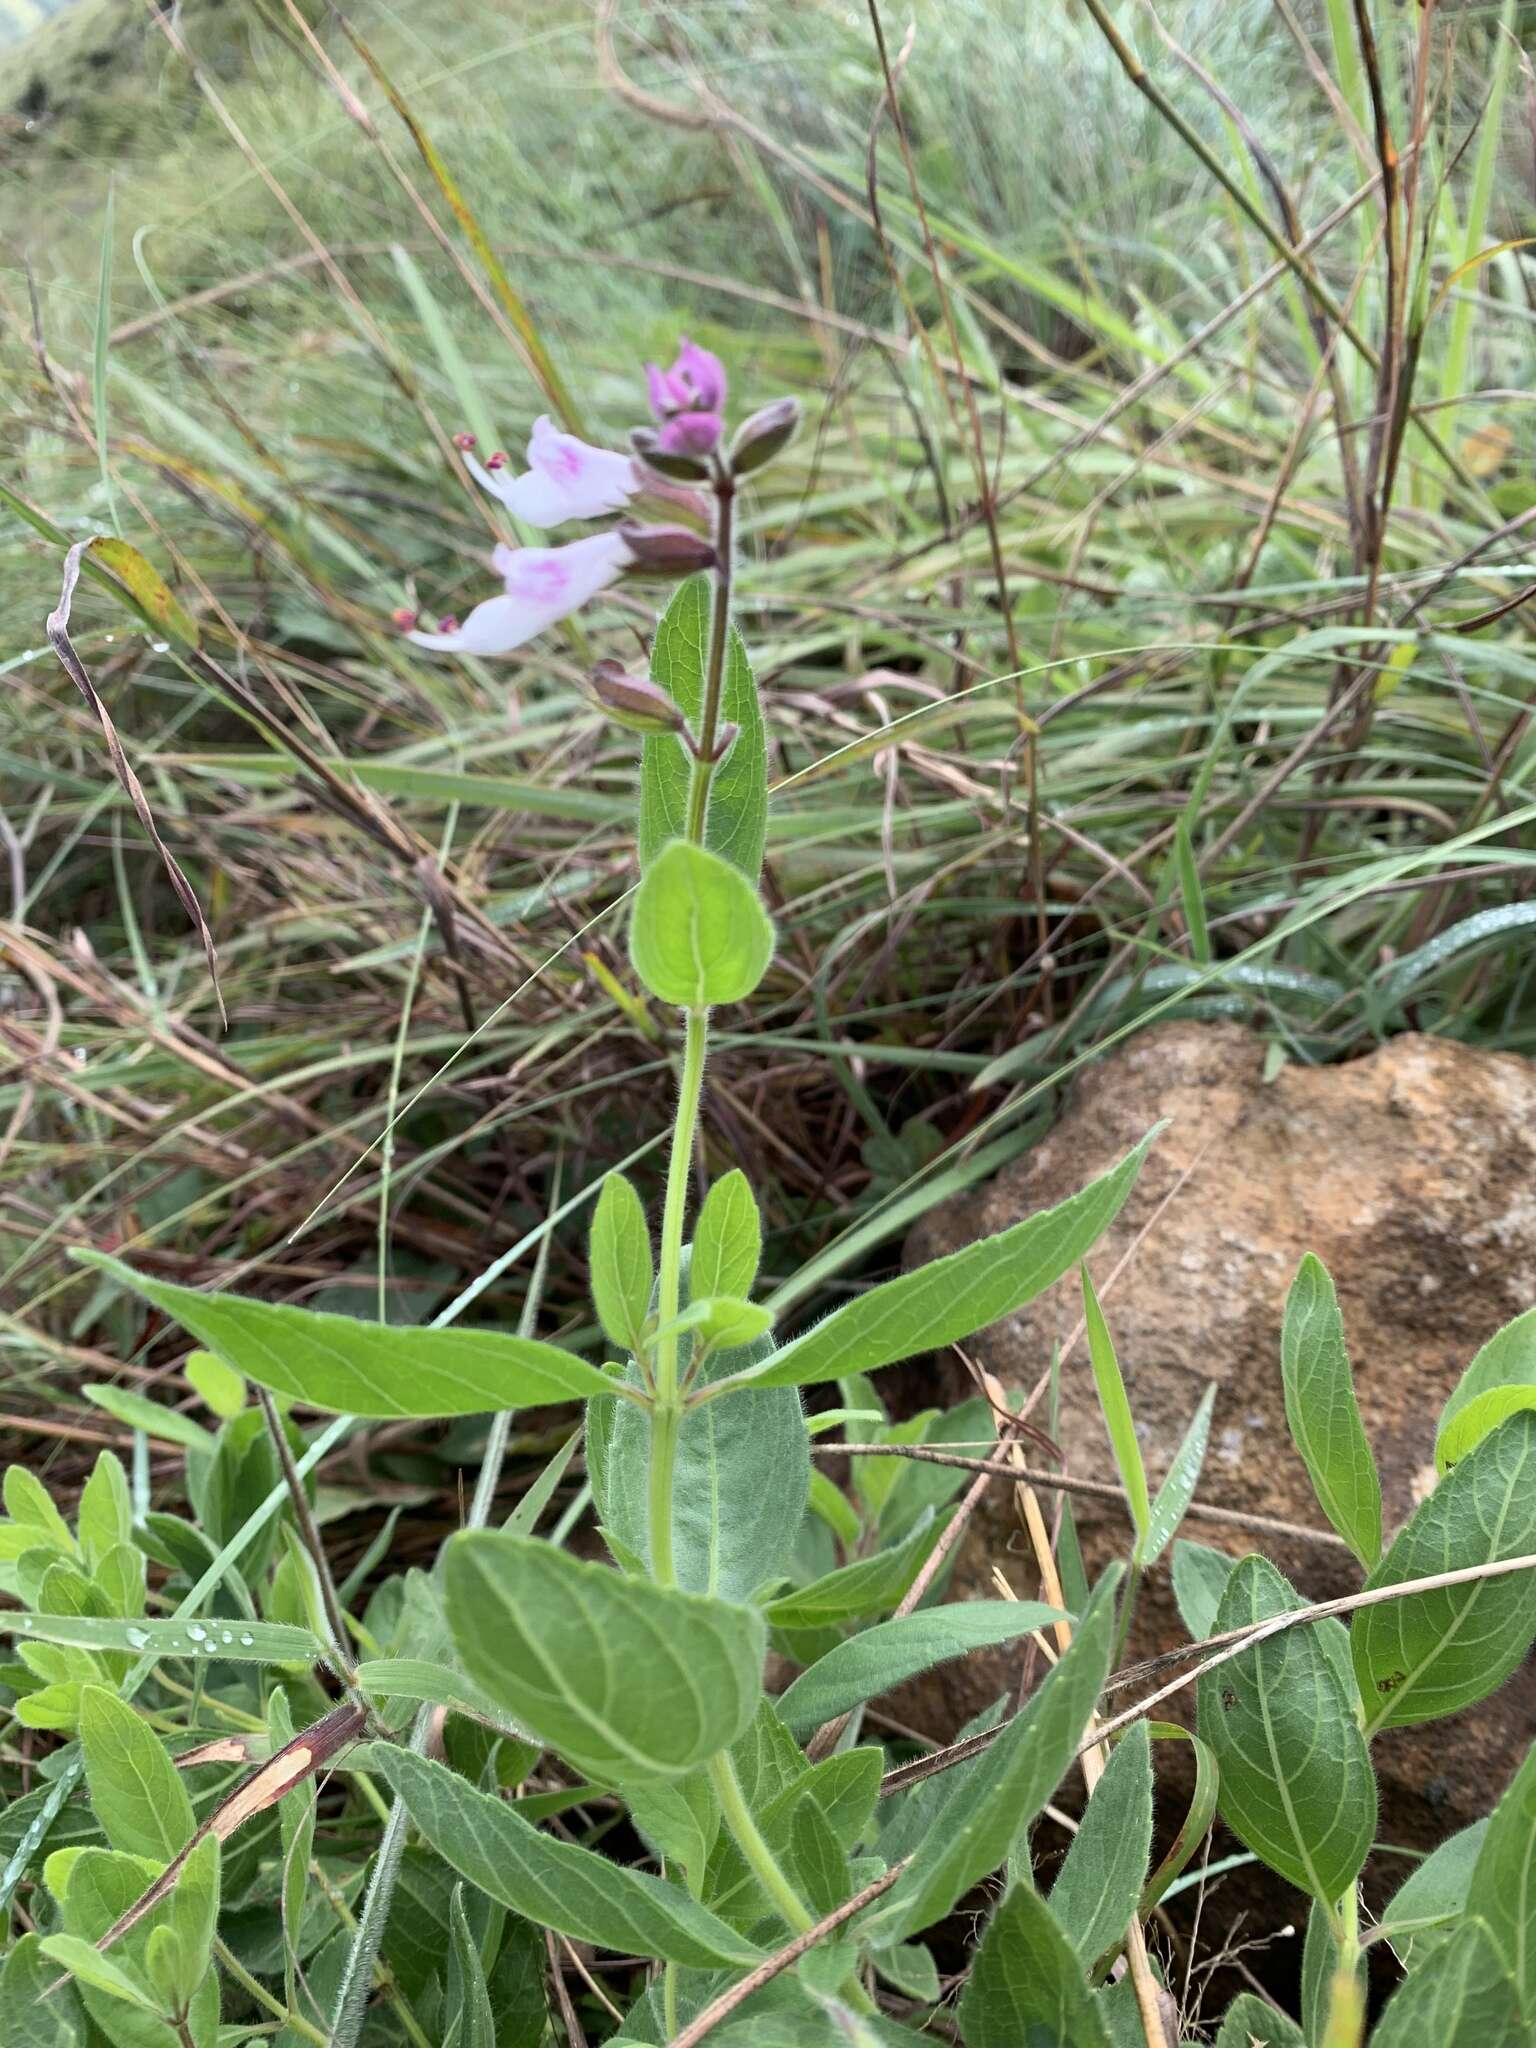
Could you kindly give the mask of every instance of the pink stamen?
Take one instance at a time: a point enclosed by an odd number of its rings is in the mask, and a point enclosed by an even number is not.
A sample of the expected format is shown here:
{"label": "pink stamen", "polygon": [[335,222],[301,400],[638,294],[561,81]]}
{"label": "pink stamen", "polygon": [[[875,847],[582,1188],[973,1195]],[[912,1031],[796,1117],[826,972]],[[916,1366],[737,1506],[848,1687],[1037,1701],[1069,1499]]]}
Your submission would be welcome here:
{"label": "pink stamen", "polygon": [[475,448],[477,444],[477,437],[472,433],[465,431],[460,431],[453,436],[453,445],[461,451],[467,452]]}
{"label": "pink stamen", "polygon": [[505,451],[495,451],[487,458],[485,467],[490,471],[495,471],[505,467],[508,459]]}
{"label": "pink stamen", "polygon": [[460,622],[456,615],[449,614],[440,617],[437,623],[437,631],[444,634],[459,631]]}
{"label": "pink stamen", "polygon": [[394,610],[391,615],[392,622],[402,633],[414,630],[419,622],[419,612],[403,606]]}

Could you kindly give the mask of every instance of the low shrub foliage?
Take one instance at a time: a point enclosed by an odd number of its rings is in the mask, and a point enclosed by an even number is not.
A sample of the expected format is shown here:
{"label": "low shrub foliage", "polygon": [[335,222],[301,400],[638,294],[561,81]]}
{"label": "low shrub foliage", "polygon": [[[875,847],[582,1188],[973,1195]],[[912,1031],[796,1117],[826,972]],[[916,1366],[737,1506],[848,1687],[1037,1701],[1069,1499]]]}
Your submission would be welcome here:
{"label": "low shrub foliage", "polygon": [[[1536,1760],[1518,1766],[1487,1820],[1421,1861],[1367,1926],[1360,1879],[1380,1845],[1372,1745],[1391,1728],[1458,1714],[1509,1679],[1536,1635],[1536,1320],[1521,1317],[1472,1360],[1425,1450],[1437,1480],[1401,1530],[1388,1532],[1333,1286],[1315,1258],[1295,1275],[1276,1370],[1321,1513],[1358,1559],[1361,1592],[1313,1609],[1262,1555],[1238,1559],[1178,1535],[1197,1497],[1210,1397],[1157,1487],[1146,1473],[1113,1338],[1113,1292],[1096,1293],[1084,1263],[1125,1202],[1155,1131],[1109,1172],[1054,1208],[791,1326],[759,1298],[759,1200],[740,1170],[697,1185],[712,1023],[750,1000],[772,962],[776,931],[758,885],[769,799],[762,723],[733,613],[732,521],[744,490],[794,431],[794,408],[772,405],[726,437],[724,371],[689,347],[650,380],[654,418],[630,461],[547,431],[526,477],[471,465],[505,502],[589,521],[681,484],[707,529],[617,523],[561,548],[497,549],[505,591],[432,630],[401,620],[424,651],[485,658],[545,629],[620,574],[686,571],[659,625],[648,677],[599,667],[594,699],[643,738],[630,970],[671,1026],[678,1096],[660,1213],[618,1172],[588,1190],[591,1342],[539,1339],[535,1285],[517,1332],[447,1314],[423,1330],[174,1285],[136,1264],[88,1254],[106,1286],[136,1294],[199,1343],[186,1369],[217,1427],[107,1388],[99,1405],[183,1450],[188,1514],[152,1511],[115,1454],[104,1451],[71,1519],[23,1466],[7,1473],[0,1557],[13,1737],[26,1741],[31,1783],[0,1815],[0,1894],[23,1918],[0,1975],[0,2048],[213,2048],[242,2040],[535,2048],[549,2039],[884,2048],[920,2039],[1170,2048],[1195,2024],[1166,1986],[1148,1927],[1216,1817],[1310,1909],[1299,2018],[1243,1993],[1220,2020],[1219,2041],[1352,2048],[1367,2037],[1366,1953],[1385,1945],[1401,1967],[1369,2038],[1379,2046],[1524,2043],[1536,2008]],[[871,1456],[840,1490],[812,1459],[821,1439],[916,1451],[929,1439],[976,1443],[1005,1471],[1023,1419],[994,1384],[956,1415],[889,1424],[874,1375],[987,1327],[1055,1285],[1081,1285],[1089,1356],[1130,1527],[1124,1560],[1085,1583],[1067,1505],[1043,1600],[948,1599],[946,1527],[966,1468]],[[333,1575],[316,1494],[320,1461],[365,1427],[492,1415],[472,1500],[427,1567]],[[1035,1641],[1037,1681],[943,1751],[893,1751],[875,1707],[897,1683],[982,1646]],[[1191,1645],[1176,1674],[1113,1675],[1144,1574],[1170,1567]],[[505,1524],[494,1511],[509,1417],[540,1409],[562,1424],[561,1446]],[[1171,1852],[1153,1867],[1155,1764],[1171,1741],[1194,1744],[1197,1793]],[[579,1447],[605,1549],[588,1555],[550,1504]],[[1042,1813],[1081,1781],[1088,1799],[1050,1885],[1031,1838]],[[1157,1718],[1168,1696],[1194,1697],[1194,1733]]]}

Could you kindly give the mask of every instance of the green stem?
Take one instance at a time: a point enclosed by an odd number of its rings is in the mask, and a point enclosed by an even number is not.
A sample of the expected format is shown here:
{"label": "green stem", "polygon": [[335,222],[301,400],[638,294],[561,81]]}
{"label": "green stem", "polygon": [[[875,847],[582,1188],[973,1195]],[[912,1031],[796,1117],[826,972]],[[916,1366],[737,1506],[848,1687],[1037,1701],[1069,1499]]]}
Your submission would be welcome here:
{"label": "green stem", "polygon": [[708,1773],[726,1823],[756,1878],[786,1923],[796,1934],[805,1932],[816,1923],[779,1866],[748,1807],[728,1751],[721,1751],[709,1762]]}
{"label": "green stem", "polygon": [[1360,2048],[1364,2035],[1366,2015],[1364,1988],[1360,1968],[1358,1894],[1353,1884],[1341,1905],[1334,1931],[1337,1944],[1337,1958],[1330,1990],[1328,2015],[1320,2048]]}
{"label": "green stem", "polygon": [[732,598],[734,485],[728,471],[721,467],[715,476],[715,520],[713,537],[716,555],[711,632],[703,701],[689,790],[686,838],[696,844],[704,845],[710,784],[716,764],[714,757],[720,723],[720,712],[729,637]]}
{"label": "green stem", "polygon": [[[683,1069],[669,1164],[660,1250],[657,1321],[664,1331],[680,1312],[682,1246],[689,1183],[707,1047],[708,1013],[704,1010],[687,1011]],[[648,1494],[652,1576],[661,1585],[675,1584],[672,1515],[675,1460],[682,1408],[678,1379],[678,1332],[674,1329],[660,1337],[655,1355]]]}
{"label": "green stem", "polygon": [[214,1952],[223,1970],[255,2001],[290,2028],[321,2048],[328,2048],[329,2036],[274,1996],[250,1973],[222,1940],[215,1938]]}

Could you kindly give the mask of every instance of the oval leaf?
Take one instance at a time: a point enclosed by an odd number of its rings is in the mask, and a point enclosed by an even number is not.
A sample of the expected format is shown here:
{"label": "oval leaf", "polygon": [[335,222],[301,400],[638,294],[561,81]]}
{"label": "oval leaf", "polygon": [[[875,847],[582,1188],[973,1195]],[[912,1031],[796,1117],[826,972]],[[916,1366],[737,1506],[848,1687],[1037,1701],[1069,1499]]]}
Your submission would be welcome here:
{"label": "oval leaf", "polygon": [[1285,1407],[1292,1438],[1308,1469],[1317,1498],[1332,1525],[1355,1552],[1368,1572],[1378,1562],[1381,1550],[1382,1510],[1379,1477],[1359,1414],[1338,1303],[1330,1276],[1316,1256],[1304,1256],[1287,1298],[1282,1331],[1281,1352]]}
{"label": "oval leaf", "polygon": [[1110,2048],[1110,2036],[1088,1989],[1080,1956],[1048,1904],[1026,1884],[1015,1885],[994,1915],[977,1954],[958,2013],[967,2048],[1020,2048],[1020,2044],[1049,2043],[1055,2048]]}
{"label": "oval leaf", "polygon": [[[1519,1665],[1536,1634],[1536,1572],[1521,1572],[1407,1596],[1359,1611],[1350,1630],[1354,1668],[1367,1715],[1367,1733],[1458,1712],[1493,1693]],[[1371,1589],[1536,1552],[1536,1412],[1526,1410],[1505,1420],[1444,1478],[1407,1524],[1367,1583]]]}
{"label": "oval leaf", "polygon": [[[1370,1848],[1376,1821],[1376,1784],[1363,1737],[1338,1672],[1313,1629],[1296,1627],[1274,1635],[1244,1654],[1201,1676],[1198,1687],[1198,1732],[1216,1756],[1220,1772],[1219,1810],[1235,1834],[1270,1867],[1326,1905],[1335,1904],[1352,1885]],[[1250,1555],[1236,1566],[1223,1593],[1216,1619],[1216,1633],[1244,1628],[1304,1605],[1268,1560]]]}
{"label": "oval leaf", "polygon": [[515,1719],[579,1767],[610,1782],[671,1776],[695,1769],[742,1733],[753,1717],[761,1692],[765,1631],[761,1616],[751,1608],[630,1578],[604,1565],[580,1561],[540,1539],[477,1531],[452,1538],[444,1554],[447,1616],[464,1668]]}
{"label": "oval leaf", "polygon": [[812,1728],[890,1690],[920,1672],[978,1648],[996,1646],[1064,1618],[1058,1611],[1035,1602],[968,1601],[898,1617],[863,1630],[830,1650],[790,1685],[776,1703],[780,1718],[794,1730]]}
{"label": "oval leaf", "polygon": [[641,982],[660,1000],[685,1009],[699,1010],[744,999],[757,987],[772,960],[774,929],[751,882],[720,856],[680,839],[667,844],[646,871],[636,895],[629,934],[630,959]]}

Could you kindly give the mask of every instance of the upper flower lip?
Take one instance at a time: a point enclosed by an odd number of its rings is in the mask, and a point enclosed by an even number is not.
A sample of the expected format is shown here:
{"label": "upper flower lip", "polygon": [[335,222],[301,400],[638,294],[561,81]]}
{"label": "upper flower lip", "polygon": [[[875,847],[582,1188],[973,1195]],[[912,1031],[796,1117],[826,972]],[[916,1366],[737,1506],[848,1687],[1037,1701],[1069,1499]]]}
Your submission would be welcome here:
{"label": "upper flower lip", "polygon": [[633,461],[627,456],[592,446],[560,430],[547,415],[536,420],[527,449],[529,468],[515,477],[488,469],[467,451],[462,458],[476,480],[519,519],[544,529],[572,520],[599,518],[623,509],[640,486]]}

